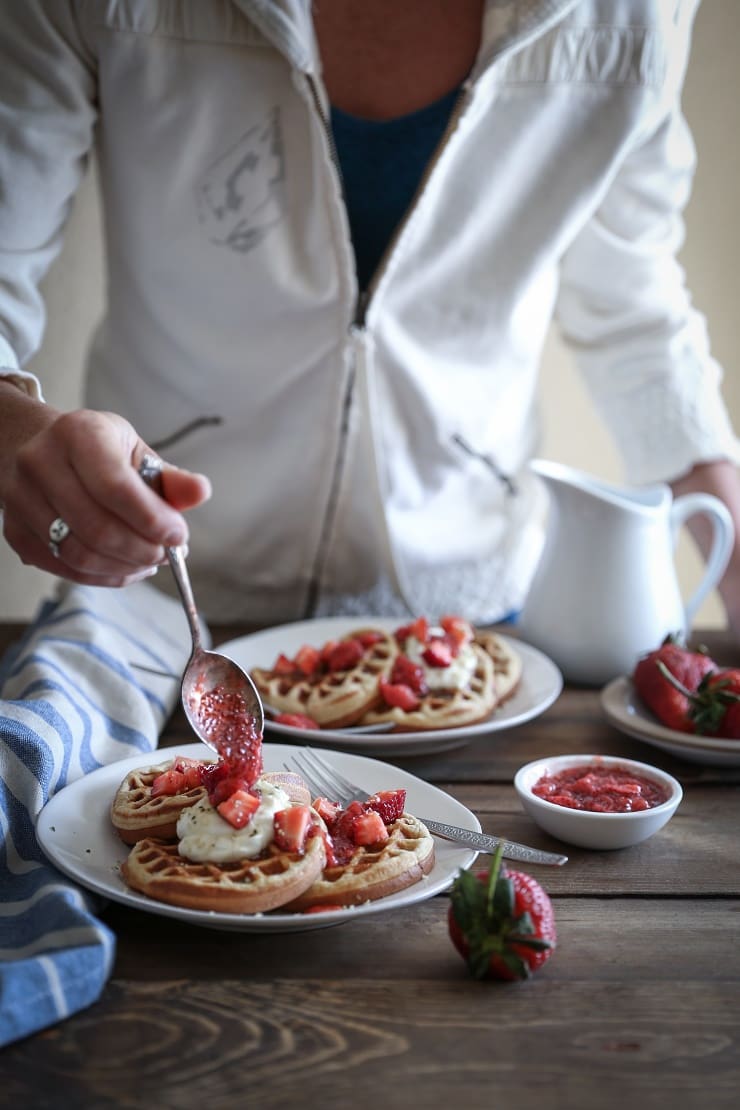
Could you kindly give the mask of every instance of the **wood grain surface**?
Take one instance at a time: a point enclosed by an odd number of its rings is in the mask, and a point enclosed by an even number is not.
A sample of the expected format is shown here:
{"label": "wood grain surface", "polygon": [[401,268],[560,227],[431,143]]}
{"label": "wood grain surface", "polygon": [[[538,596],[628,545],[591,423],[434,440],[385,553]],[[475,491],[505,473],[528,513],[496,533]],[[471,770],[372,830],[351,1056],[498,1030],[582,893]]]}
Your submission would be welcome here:
{"label": "wood grain surface", "polygon": [[[434,756],[391,761],[440,786],[477,813],[486,831],[545,848],[563,850],[524,816],[512,787],[513,774],[524,761],[559,752],[602,752],[639,758],[673,772],[684,785],[685,797],[670,825],[646,843],[620,852],[592,852],[568,847],[569,863],[563,868],[528,867],[553,897],[558,933],[558,950],[535,978],[520,984],[473,981],[447,937],[447,895],[405,909],[314,931],[279,935],[218,932],[110,903],[101,915],[117,936],[114,974],[96,1005],[51,1028],[9,1047],[0,1054],[0,1106],[222,1110],[277,1110],[307,1106],[333,1110],[485,1108],[489,1110],[623,1110],[628,1099],[637,1110],[701,1110],[738,1106],[740,1086],[740,773],[687,763],[618,733],[602,717],[597,690],[567,688],[552,708],[534,722]],[[175,713],[162,739],[166,747],[192,740],[182,715]],[[0,628],[0,651],[20,633],[21,626]]]}

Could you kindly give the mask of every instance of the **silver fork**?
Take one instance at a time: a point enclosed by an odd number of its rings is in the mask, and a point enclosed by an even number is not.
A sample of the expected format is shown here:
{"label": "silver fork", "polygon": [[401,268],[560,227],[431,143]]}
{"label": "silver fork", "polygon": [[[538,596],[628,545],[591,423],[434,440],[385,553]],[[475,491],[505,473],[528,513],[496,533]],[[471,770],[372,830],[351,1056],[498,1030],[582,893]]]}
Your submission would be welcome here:
{"label": "silver fork", "polygon": [[[527,846],[431,819],[417,815],[430,831],[448,840],[484,853],[493,854],[499,845],[503,843],[503,855],[507,858],[534,864],[561,866],[567,862],[568,856],[543,851]],[[315,796],[324,796],[345,806],[354,801],[366,801],[370,794],[343,776],[313,749],[305,748],[292,757],[294,768],[284,764],[286,770],[298,770]]]}

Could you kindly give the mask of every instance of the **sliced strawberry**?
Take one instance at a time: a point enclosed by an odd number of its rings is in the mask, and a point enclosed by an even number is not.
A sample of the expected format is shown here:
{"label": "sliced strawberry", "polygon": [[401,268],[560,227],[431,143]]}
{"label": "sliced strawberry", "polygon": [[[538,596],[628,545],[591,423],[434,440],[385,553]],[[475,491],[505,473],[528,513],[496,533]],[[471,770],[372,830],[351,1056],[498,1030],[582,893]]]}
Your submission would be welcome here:
{"label": "sliced strawberry", "polygon": [[355,817],[352,826],[352,838],[356,846],[365,846],[383,842],[389,838],[389,834],[383,819],[379,813],[374,810],[370,810]]}
{"label": "sliced strawberry", "polygon": [[401,816],[404,811],[406,800],[406,790],[402,788],[387,790],[377,792],[367,799],[366,806],[380,815],[386,825],[391,824]]}
{"label": "sliced strawberry", "polygon": [[275,662],[272,669],[275,674],[293,674],[296,670],[296,666],[293,660],[292,660],[284,654],[280,653]]}
{"label": "sliced strawberry", "polygon": [[312,815],[310,806],[292,806],[289,808],[276,812],[274,816],[274,840],[278,847],[283,851],[303,853],[308,833],[312,823]]}
{"label": "sliced strawberry", "polygon": [[347,909],[347,907],[340,904],[330,904],[318,904],[307,908],[302,912],[305,914],[313,914],[325,912],[330,912]]}
{"label": "sliced strawberry", "polygon": [[299,671],[306,675],[310,675],[316,672],[319,668],[321,661],[321,654],[318,649],[309,645],[304,645],[299,648],[294,659],[294,663]]}
{"label": "sliced strawberry", "polygon": [[394,662],[390,676],[390,683],[409,686],[418,696],[423,697],[429,692],[424,670],[421,665],[412,661],[408,656],[400,654]]}
{"label": "sliced strawberry", "polygon": [[275,723],[283,724],[291,727],[316,730],[320,727],[314,719],[306,715],[286,712],[275,715],[274,720]]}
{"label": "sliced strawberry", "polygon": [[400,683],[390,683],[380,679],[379,688],[382,699],[389,707],[397,707],[407,712],[416,709],[420,704],[420,699],[410,686]]}
{"label": "sliced strawberry", "polygon": [[349,670],[358,664],[364,655],[364,649],[359,640],[352,638],[338,642],[329,654],[326,661],[329,672]]}
{"label": "sliced strawberry", "polygon": [[447,667],[452,663],[453,654],[450,645],[443,640],[438,638],[433,638],[423,652],[422,657],[427,664],[432,667],[442,668]]}
{"label": "sliced strawberry", "polygon": [[243,789],[237,789],[227,799],[219,803],[216,807],[220,815],[234,828],[240,829],[247,825],[260,805],[260,800],[254,795]]}

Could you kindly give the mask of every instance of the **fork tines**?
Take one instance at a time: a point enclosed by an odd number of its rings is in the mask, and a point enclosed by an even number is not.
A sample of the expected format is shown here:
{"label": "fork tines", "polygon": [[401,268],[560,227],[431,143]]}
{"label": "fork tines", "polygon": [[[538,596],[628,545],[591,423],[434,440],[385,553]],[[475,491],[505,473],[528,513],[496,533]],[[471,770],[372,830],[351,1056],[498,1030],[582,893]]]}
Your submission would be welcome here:
{"label": "fork tines", "polygon": [[312,790],[317,795],[323,795],[344,805],[353,800],[363,800],[367,798],[367,792],[345,778],[313,749],[304,748],[299,755],[293,756],[293,762]]}

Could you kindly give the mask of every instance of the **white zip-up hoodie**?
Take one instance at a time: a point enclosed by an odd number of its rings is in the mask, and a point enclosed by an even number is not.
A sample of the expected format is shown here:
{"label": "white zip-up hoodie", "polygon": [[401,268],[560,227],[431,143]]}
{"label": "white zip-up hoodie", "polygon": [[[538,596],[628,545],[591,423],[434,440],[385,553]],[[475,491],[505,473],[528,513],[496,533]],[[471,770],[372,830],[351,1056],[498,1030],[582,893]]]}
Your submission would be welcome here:
{"label": "white zip-up hoodie", "polygon": [[542,347],[553,312],[576,351],[596,402],[622,452],[630,482],[673,478],[703,459],[740,456],[719,392],[720,371],[710,356],[702,318],[692,310],[676,260],[694,153],[678,104],[695,3],[668,0],[488,0],[479,56],[424,182],[361,304],[308,0],[0,0],[0,367],[32,391],[39,386],[22,368],[40,343],[44,321],[36,283],[54,256],[86,159],[96,149],[102,194],[108,270],[108,309],[91,350],[87,403],[122,413],[169,460],[210,475],[215,497],[190,515],[190,563],[197,595],[209,617],[274,621],[334,611],[460,613],[474,620],[492,620],[521,605],[540,547],[540,493],[525,464],[537,449],[536,380]]}

